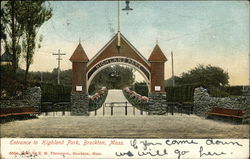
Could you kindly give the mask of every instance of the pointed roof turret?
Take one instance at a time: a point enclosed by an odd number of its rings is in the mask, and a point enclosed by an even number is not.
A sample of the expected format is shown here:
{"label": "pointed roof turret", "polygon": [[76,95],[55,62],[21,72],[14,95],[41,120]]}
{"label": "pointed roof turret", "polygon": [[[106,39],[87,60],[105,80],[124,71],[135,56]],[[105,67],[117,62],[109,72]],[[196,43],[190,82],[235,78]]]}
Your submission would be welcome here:
{"label": "pointed roof turret", "polygon": [[73,62],[88,62],[89,60],[80,42],[74,52],[70,58],[70,61]]}
{"label": "pointed roof turret", "polygon": [[165,61],[163,62],[167,61],[167,58],[166,57],[160,48],[158,44],[156,44],[148,60],[149,61]]}

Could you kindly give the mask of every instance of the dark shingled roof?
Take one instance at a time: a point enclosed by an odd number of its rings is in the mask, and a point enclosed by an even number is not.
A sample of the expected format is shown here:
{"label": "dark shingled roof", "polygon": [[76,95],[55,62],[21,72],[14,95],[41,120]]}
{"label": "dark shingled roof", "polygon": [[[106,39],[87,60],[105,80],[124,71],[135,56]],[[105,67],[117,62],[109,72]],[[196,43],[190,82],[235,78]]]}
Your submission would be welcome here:
{"label": "dark shingled roof", "polygon": [[148,60],[149,61],[167,61],[167,58],[166,57],[160,48],[158,44],[157,43],[153,50]]}
{"label": "dark shingled roof", "polygon": [[85,62],[89,61],[89,60],[81,44],[79,42],[79,44],[70,58],[70,61],[75,62]]}
{"label": "dark shingled roof", "polygon": [[12,62],[12,55],[9,53],[6,52],[2,54],[0,60],[2,62]]}

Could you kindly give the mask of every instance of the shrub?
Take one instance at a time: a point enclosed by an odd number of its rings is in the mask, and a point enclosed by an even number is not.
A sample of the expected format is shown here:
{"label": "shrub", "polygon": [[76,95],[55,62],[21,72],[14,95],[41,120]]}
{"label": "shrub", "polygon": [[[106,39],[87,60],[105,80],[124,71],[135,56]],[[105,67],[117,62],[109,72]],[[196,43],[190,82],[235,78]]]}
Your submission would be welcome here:
{"label": "shrub", "polygon": [[214,97],[225,97],[229,96],[229,93],[226,92],[224,87],[217,87],[211,86],[207,88],[209,94]]}
{"label": "shrub", "polygon": [[146,83],[144,82],[136,82],[134,85],[134,91],[139,94],[143,96],[148,96],[148,87]]}
{"label": "shrub", "polygon": [[243,95],[243,91],[241,90],[243,90],[243,86],[229,86],[231,87],[226,87],[225,90],[228,94],[236,96],[242,96]]}
{"label": "shrub", "polygon": [[42,102],[51,102],[55,103],[60,102],[70,102],[71,90],[71,86],[61,85],[56,85],[47,83],[43,83],[41,84],[42,96]]}
{"label": "shrub", "polygon": [[88,97],[89,99],[89,111],[93,111],[99,109],[101,106],[102,108],[102,106],[106,99],[108,92],[107,88],[105,87],[103,87],[103,88],[94,93],[92,93],[94,94]]}
{"label": "shrub", "polygon": [[197,86],[198,85],[183,85],[183,86],[167,87],[165,89],[168,103],[169,102],[193,102],[194,90]]}

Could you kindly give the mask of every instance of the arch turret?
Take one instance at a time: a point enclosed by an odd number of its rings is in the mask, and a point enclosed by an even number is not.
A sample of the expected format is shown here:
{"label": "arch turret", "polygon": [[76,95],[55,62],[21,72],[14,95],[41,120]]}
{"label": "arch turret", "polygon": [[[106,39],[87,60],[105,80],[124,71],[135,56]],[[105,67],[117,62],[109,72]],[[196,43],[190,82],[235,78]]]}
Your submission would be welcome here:
{"label": "arch turret", "polygon": [[150,69],[151,75],[151,93],[161,93],[165,92],[164,79],[165,68],[164,65],[167,60],[166,56],[164,54],[160,48],[158,44],[156,44],[148,60],[150,62],[151,66],[151,71]]}

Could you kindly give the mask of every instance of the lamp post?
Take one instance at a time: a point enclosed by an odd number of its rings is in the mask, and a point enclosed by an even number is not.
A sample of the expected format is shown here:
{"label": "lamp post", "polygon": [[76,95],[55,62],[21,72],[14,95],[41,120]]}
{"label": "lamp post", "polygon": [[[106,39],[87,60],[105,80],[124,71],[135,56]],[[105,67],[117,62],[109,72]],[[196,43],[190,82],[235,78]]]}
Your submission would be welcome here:
{"label": "lamp post", "polygon": [[[117,27],[117,35],[118,33],[117,37],[118,39],[117,43],[117,47],[120,48],[120,0],[118,0],[117,7],[117,24],[118,22]],[[125,0],[127,1],[124,3],[126,3],[126,7],[121,10],[126,11],[127,11],[127,13],[128,15],[128,11],[134,10],[133,9],[129,7],[129,0]]]}

